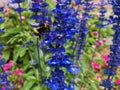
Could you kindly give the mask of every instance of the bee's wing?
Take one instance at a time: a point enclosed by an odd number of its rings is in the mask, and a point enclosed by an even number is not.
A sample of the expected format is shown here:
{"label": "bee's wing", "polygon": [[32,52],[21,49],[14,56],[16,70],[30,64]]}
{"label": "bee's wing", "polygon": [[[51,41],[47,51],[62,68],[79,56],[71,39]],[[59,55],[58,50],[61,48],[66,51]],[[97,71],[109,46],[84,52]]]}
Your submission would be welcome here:
{"label": "bee's wing", "polygon": [[31,26],[36,28],[39,27],[39,23],[30,23]]}

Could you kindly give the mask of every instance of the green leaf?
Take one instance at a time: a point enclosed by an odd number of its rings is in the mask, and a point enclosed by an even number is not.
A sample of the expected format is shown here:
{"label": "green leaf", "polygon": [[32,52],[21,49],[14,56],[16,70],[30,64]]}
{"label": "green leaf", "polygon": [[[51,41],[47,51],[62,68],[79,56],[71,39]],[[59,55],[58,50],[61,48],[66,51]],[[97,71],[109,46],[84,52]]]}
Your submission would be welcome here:
{"label": "green leaf", "polygon": [[28,80],[30,81],[26,80],[24,83],[24,87],[20,90],[31,90],[32,86],[36,83],[34,81]]}
{"label": "green leaf", "polygon": [[10,55],[10,51],[7,47],[7,49],[4,49],[3,53],[3,57],[7,60],[9,59]]}

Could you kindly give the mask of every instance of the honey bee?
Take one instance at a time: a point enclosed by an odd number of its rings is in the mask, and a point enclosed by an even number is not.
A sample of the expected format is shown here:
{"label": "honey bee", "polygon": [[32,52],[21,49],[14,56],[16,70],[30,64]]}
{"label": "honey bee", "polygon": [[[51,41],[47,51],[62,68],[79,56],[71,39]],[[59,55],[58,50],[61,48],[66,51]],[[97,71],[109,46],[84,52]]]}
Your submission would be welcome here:
{"label": "honey bee", "polygon": [[34,28],[34,33],[36,36],[40,36],[42,34],[48,33],[50,30],[50,25],[45,23],[41,24],[40,24]]}

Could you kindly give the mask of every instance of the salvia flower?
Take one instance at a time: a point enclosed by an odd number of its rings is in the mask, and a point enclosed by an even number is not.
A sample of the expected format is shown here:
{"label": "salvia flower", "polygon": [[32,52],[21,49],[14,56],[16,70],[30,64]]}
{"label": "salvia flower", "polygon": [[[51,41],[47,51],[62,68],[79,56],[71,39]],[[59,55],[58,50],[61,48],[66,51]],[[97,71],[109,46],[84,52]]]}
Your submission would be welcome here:
{"label": "salvia flower", "polygon": [[[91,19],[91,15],[87,13],[89,13],[93,8],[92,5],[94,4],[90,1],[92,0],[87,0],[80,3],[86,7],[83,8],[84,12],[82,15],[83,17],[80,21],[79,19],[79,23],[78,27],[79,25],[78,30],[79,28],[78,36],[76,42],[76,48],[75,46],[76,50],[76,54],[75,58],[77,61],[80,60],[80,55],[82,55],[84,50],[84,47],[86,43],[86,38],[88,31],[87,23],[88,24],[87,22],[90,17]],[[79,0],[75,0],[77,1]]]}
{"label": "salvia flower", "polygon": [[106,11],[107,13],[105,6],[106,5],[108,4],[105,4],[105,0],[101,0],[100,9],[99,13],[100,13],[99,17],[100,15],[99,19],[100,23],[95,25],[98,26],[96,27],[103,28],[107,26],[109,22],[107,21],[110,21],[106,18],[105,17]]}
{"label": "salvia flower", "polygon": [[3,23],[5,21],[0,15],[0,23]]}
{"label": "salvia flower", "polygon": [[25,0],[12,0],[12,3],[20,3],[25,2]]}
{"label": "salvia flower", "polygon": [[113,7],[113,11],[115,16],[112,17],[113,23],[114,21],[113,30],[115,30],[115,33],[111,36],[113,36],[113,40],[111,41],[113,41],[113,45],[111,45],[110,50],[110,55],[109,56],[110,60],[108,62],[108,67],[104,70],[104,74],[105,74],[109,77],[101,82],[104,84],[100,84],[104,87],[106,88],[103,90],[108,90],[106,89],[112,90],[113,89],[113,85],[112,80],[113,76],[117,75],[116,74],[116,70],[117,68],[120,64],[120,57],[119,59],[120,55],[119,57],[120,51],[119,53],[120,38],[119,39],[120,33],[119,31],[120,25],[119,26],[120,22],[119,19],[120,21],[120,1],[118,0],[112,0],[111,3]]}
{"label": "salvia flower", "polygon": [[12,3],[15,4],[15,3],[19,5],[18,6],[15,10],[16,12],[20,13],[26,10],[27,9],[21,8],[21,5],[20,4],[26,1],[24,0],[12,0]]}
{"label": "salvia flower", "polygon": [[52,10],[52,12],[54,15],[53,30],[47,35],[46,36],[45,40],[42,41],[42,45],[46,48],[47,48],[46,50],[52,53],[53,53],[53,55],[51,59],[46,62],[46,63],[54,69],[51,73],[51,77],[50,78],[45,80],[45,84],[52,90],[74,90],[74,84],[72,83],[68,85],[65,82],[65,77],[64,73],[62,69],[62,67],[66,68],[68,72],[70,72],[74,74],[78,74],[79,72],[79,67],[75,65],[74,64],[70,59],[70,58],[66,53],[65,54],[66,50],[64,46],[67,42],[67,40],[73,41],[74,36],[78,31],[79,30],[75,27],[78,22],[79,24],[79,21],[77,17],[77,13],[75,9],[72,7],[70,7],[72,0],[57,0],[56,4],[56,8]]}
{"label": "salvia flower", "polygon": [[[31,22],[31,26],[35,29],[34,30],[33,32],[36,37],[37,41],[36,39],[36,46],[38,55],[38,59],[39,69],[41,79],[43,79],[42,76],[42,69],[40,57],[40,53],[39,48],[40,48],[42,47],[39,47],[43,45],[39,44],[39,39],[41,39],[41,37],[47,34],[48,32],[49,34],[51,21],[50,15],[48,10],[48,6],[49,4],[44,0],[32,0],[31,4],[30,7],[31,5],[30,9],[33,13],[33,14],[30,18],[30,19],[36,21],[32,23]],[[31,61],[32,66],[34,66],[34,62]]]}
{"label": "salvia flower", "polygon": [[32,4],[31,2],[31,6],[30,10],[35,13],[34,14],[34,16],[33,14],[30,18],[33,20],[36,20],[36,23],[42,24],[48,22],[50,25],[51,20],[49,16],[49,12],[47,8],[48,7],[48,3],[46,1],[38,0],[33,0]]}

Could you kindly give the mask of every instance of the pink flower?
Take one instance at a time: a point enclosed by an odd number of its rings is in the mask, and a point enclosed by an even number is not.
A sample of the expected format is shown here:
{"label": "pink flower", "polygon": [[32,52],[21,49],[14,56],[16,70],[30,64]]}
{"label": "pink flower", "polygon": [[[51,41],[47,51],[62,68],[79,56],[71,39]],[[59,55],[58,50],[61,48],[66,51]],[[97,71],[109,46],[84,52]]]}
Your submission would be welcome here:
{"label": "pink flower", "polygon": [[109,55],[104,55],[103,58],[105,62],[106,60],[106,62],[110,60],[108,56]]}
{"label": "pink flower", "polygon": [[94,36],[98,36],[98,32],[96,31],[93,32]]}
{"label": "pink flower", "polygon": [[16,75],[22,75],[23,71],[23,69],[18,69],[20,70],[15,70],[14,73]]}
{"label": "pink flower", "polygon": [[103,38],[102,41],[104,44],[106,42],[106,38]]}
{"label": "pink flower", "polygon": [[14,63],[13,61],[9,61],[8,63],[3,66],[3,70],[5,71],[12,67]]}
{"label": "pink flower", "polygon": [[20,77],[19,80],[20,84],[23,84],[24,82],[22,77]]}
{"label": "pink flower", "polygon": [[2,59],[2,55],[0,55],[0,59]]}
{"label": "pink flower", "polygon": [[97,41],[97,45],[100,46],[102,45],[102,42],[101,41]]}
{"label": "pink flower", "polygon": [[105,63],[101,66],[104,68],[108,66],[108,63]]}
{"label": "pink flower", "polygon": [[87,7],[84,5],[82,5],[81,8],[84,9]]}
{"label": "pink flower", "polygon": [[79,19],[82,19],[84,17],[81,15],[80,14]]}
{"label": "pink flower", "polygon": [[14,63],[14,61],[9,61],[8,63],[9,67],[12,67]]}
{"label": "pink flower", "polygon": [[21,18],[22,21],[26,20],[26,18],[27,17],[23,16]]}
{"label": "pink flower", "polygon": [[92,60],[92,64],[96,63],[96,61],[94,60]]}
{"label": "pink flower", "polygon": [[2,89],[3,90],[5,90],[5,86],[3,84]]}
{"label": "pink flower", "polygon": [[101,15],[98,13],[93,14],[98,17],[99,16]]}
{"label": "pink flower", "polygon": [[3,70],[6,71],[9,69],[9,64],[5,64],[3,67]]}
{"label": "pink flower", "polygon": [[94,60],[92,60],[92,64],[93,68],[97,70],[100,69],[100,64],[99,64]]}
{"label": "pink flower", "polygon": [[56,0],[52,0],[52,2],[56,2]]}
{"label": "pink flower", "polygon": [[120,79],[116,79],[115,83],[118,85],[120,85]]}
{"label": "pink flower", "polygon": [[96,75],[95,77],[96,79],[100,79],[100,75]]}
{"label": "pink flower", "polygon": [[100,65],[98,63],[94,63],[93,66],[94,69],[100,69]]}
{"label": "pink flower", "polygon": [[91,45],[93,46],[91,47],[95,49],[97,47],[95,45]]}
{"label": "pink flower", "polygon": [[49,21],[45,21],[45,23],[49,25]]}
{"label": "pink flower", "polygon": [[74,1],[73,6],[77,6],[77,3],[75,2]]}

